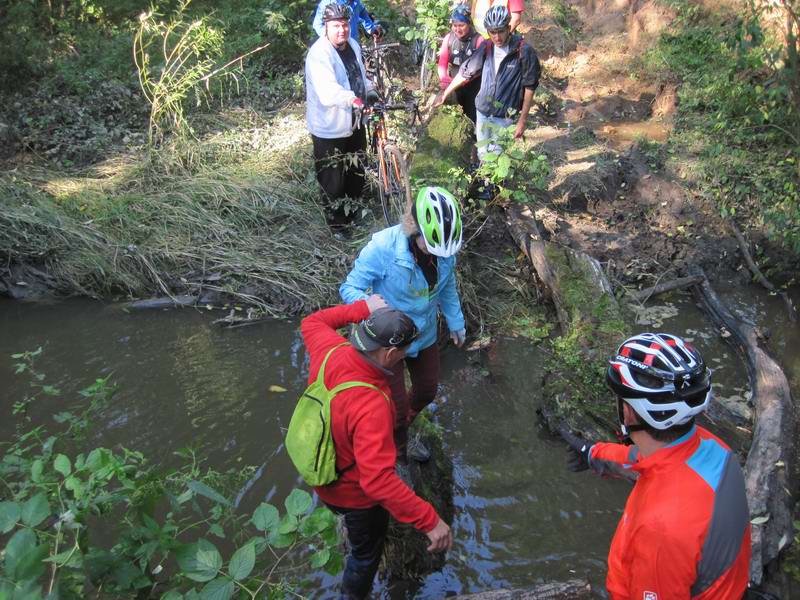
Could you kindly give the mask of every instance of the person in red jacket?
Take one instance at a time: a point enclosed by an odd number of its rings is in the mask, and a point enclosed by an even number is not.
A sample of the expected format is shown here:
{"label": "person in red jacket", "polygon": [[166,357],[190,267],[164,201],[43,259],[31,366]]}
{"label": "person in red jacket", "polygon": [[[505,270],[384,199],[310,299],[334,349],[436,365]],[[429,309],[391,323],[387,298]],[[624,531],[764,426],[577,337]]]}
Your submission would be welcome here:
{"label": "person in red jacket", "polygon": [[612,600],[729,600],[742,598],[747,588],[751,550],[749,513],[742,470],[735,455],[724,442],[694,422],[695,417],[706,409],[711,398],[710,373],[698,351],[679,337],[666,334],[642,333],[623,342],[607,369],[607,383],[617,398],[622,433],[629,436],[634,445],[590,442],[567,432],[562,433],[571,447],[570,470],[594,469],[602,473],[609,463],[617,463],[639,474],[612,541],[608,559],[607,588]]}
{"label": "person in red jacket", "polygon": [[381,296],[373,295],[367,299],[318,311],[302,320],[301,331],[310,360],[309,383],[313,382],[328,351],[346,341],[336,330],[351,324],[357,324],[351,329],[350,343],[335,350],[329,358],[325,371],[325,384],[328,390],[346,381],[360,381],[374,385],[384,393],[360,386],[337,393],[331,404],[331,432],[336,452],[338,479],[327,485],[314,488],[321,500],[333,511],[344,516],[350,548],[343,576],[341,598],[360,599],[369,595],[381,556],[390,514],[399,522],[411,524],[430,538],[429,552],[442,552],[452,548],[452,535],[449,527],[438,515],[431,505],[417,496],[395,473],[396,452],[393,435],[395,412],[388,380],[392,367],[404,358],[405,350],[417,335],[417,329],[412,320],[402,312],[389,308]]}

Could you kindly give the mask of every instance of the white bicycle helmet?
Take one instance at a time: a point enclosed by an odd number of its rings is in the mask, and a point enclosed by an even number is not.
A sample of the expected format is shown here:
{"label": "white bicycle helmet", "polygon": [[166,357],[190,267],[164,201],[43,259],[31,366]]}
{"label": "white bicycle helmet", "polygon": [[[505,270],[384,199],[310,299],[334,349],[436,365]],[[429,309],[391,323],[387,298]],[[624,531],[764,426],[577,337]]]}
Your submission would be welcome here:
{"label": "white bicycle helmet", "polygon": [[[619,348],[615,357],[609,361],[607,376],[608,385],[621,401],[625,402],[651,427],[661,430],[684,424],[707,408],[711,398],[710,372],[698,351],[679,337],[669,334],[641,333],[626,340]],[[621,402],[618,405],[624,435],[633,428],[624,426]]]}
{"label": "white bicycle helmet", "polygon": [[445,188],[429,186],[421,189],[417,195],[413,214],[425,243],[427,249],[431,254],[442,257],[450,257],[458,252],[462,244],[463,231],[460,207],[457,200]]}
{"label": "white bicycle helmet", "polygon": [[486,13],[484,17],[484,26],[487,31],[501,30],[509,26],[511,16],[506,6],[498,5],[490,8]]}

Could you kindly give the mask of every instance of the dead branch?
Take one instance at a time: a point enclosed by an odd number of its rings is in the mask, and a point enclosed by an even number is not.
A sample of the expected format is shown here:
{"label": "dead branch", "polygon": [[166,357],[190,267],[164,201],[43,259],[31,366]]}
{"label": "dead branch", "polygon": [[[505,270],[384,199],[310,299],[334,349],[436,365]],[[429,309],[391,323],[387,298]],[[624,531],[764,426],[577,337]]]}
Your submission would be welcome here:
{"label": "dead branch", "polygon": [[703,278],[700,276],[693,276],[691,277],[684,277],[680,278],[637,291],[629,292],[627,295],[634,299],[645,304],[651,297],[671,291],[692,286],[702,282]]}
{"label": "dead branch", "polygon": [[739,248],[750,271],[757,282],[770,292],[777,294],[782,298],[787,309],[789,320],[794,324],[797,320],[797,314],[794,305],[786,292],[778,290],[771,282],[767,280],[758,267],[752,257],[749,250],[749,246],[743,235],[734,221],[729,219],[730,225],[738,244]]}
{"label": "dead branch", "polygon": [[751,581],[758,585],[761,581],[766,567],[779,556],[782,549],[792,540],[794,533],[792,518],[793,501],[792,496],[793,485],[791,469],[795,458],[795,417],[792,397],[787,379],[781,368],[762,347],[760,333],[754,324],[734,316],[716,294],[701,269],[695,268],[692,274],[702,276],[704,281],[693,288],[704,309],[719,329],[730,332],[725,338],[747,366],[754,408],[754,426],[752,442],[745,466],[745,483],[751,518],[755,521],[752,526],[752,556],[750,568]]}

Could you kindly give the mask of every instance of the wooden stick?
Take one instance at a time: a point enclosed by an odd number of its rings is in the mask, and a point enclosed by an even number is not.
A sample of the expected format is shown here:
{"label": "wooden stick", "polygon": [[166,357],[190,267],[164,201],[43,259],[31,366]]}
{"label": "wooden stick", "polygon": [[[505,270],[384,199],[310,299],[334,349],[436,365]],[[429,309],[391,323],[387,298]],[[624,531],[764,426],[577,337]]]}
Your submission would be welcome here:
{"label": "wooden stick", "polygon": [[683,277],[667,282],[637,291],[629,292],[627,295],[636,300],[645,303],[653,296],[661,294],[678,289],[689,287],[700,283],[704,280],[702,276],[692,276],[690,277]]}
{"label": "wooden stick", "polygon": [[795,323],[797,320],[797,314],[794,305],[786,292],[777,290],[773,284],[767,280],[758,267],[752,257],[749,250],[749,245],[733,219],[729,219],[729,223],[748,267],[757,282],[770,292],[778,294],[782,299],[786,306],[790,322]]}
{"label": "wooden stick", "polygon": [[745,483],[751,518],[759,520],[752,525],[752,555],[750,567],[750,580],[758,585],[763,578],[765,568],[777,558],[782,550],[793,539],[793,489],[792,470],[796,453],[794,408],[789,384],[781,368],[761,346],[761,337],[755,325],[733,315],[716,294],[700,268],[694,268],[693,274],[703,276],[703,282],[695,286],[694,290],[705,311],[719,328],[730,333],[725,338],[746,364],[753,396],[754,416],[753,436],[745,467]]}

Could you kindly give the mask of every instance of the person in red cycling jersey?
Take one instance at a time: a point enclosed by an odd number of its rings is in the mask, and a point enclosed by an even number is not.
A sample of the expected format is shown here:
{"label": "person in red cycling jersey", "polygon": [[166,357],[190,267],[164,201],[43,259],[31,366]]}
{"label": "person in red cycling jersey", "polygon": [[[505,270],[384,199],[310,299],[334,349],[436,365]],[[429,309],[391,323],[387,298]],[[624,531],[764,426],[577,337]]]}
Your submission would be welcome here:
{"label": "person in red cycling jersey", "polygon": [[609,364],[606,381],[616,396],[622,433],[629,436],[634,445],[592,442],[566,432],[562,433],[571,448],[570,470],[579,471],[591,467],[602,473],[613,462],[639,474],[613,538],[608,559],[607,588],[612,600],[741,599],[747,588],[751,550],[749,514],[742,470],[735,455],[723,441],[695,423],[695,417],[706,409],[711,398],[710,372],[698,351],[679,337],[667,334],[643,333],[625,340]]}

